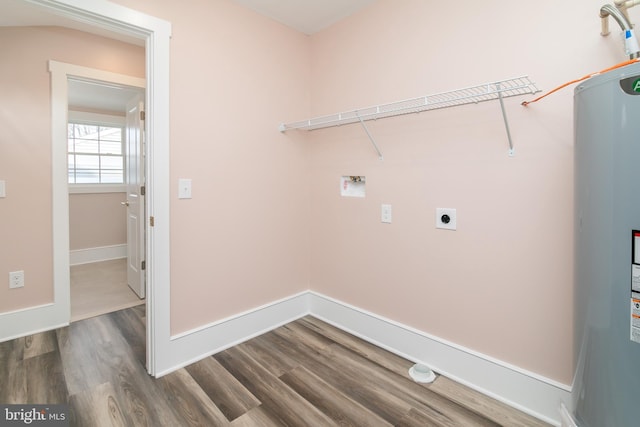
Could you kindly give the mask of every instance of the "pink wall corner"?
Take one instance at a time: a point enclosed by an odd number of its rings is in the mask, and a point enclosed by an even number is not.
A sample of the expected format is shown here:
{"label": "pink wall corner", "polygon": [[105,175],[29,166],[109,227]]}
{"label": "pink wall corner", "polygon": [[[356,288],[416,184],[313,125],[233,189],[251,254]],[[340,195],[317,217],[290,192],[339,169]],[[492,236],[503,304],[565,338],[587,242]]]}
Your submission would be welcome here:
{"label": "pink wall corner", "polygon": [[0,277],[6,278],[9,271],[25,270],[25,288],[10,291],[7,286],[0,286],[0,313],[49,303],[53,301],[51,166],[50,77],[46,62],[51,59],[140,77],[144,76],[144,57],[142,48],[77,31],[54,27],[1,27],[0,32],[0,43],[3,47],[3,55],[0,64],[0,126],[3,130],[0,146],[0,179],[7,181],[7,197],[0,200],[0,236]]}
{"label": "pink wall corner", "polygon": [[[505,100],[516,151],[515,157],[508,157],[508,144],[498,101],[369,122],[368,126],[385,157],[380,162],[364,131],[357,125],[314,131],[311,144],[311,279],[312,289],[567,385],[572,381],[573,181],[572,87],[526,109],[518,104],[532,96]],[[544,90],[626,59],[618,42],[599,36],[599,2],[578,0],[559,2],[547,0],[525,6],[516,1],[457,2],[454,15],[434,2],[380,0],[363,11],[312,37],[312,115],[322,115],[425,95],[528,74]],[[341,175],[366,175],[366,199],[340,198],[338,180]],[[458,231],[435,230],[435,208],[457,208]],[[393,224],[380,223],[381,203],[393,204]]]}
{"label": "pink wall corner", "polygon": [[[308,289],[309,276],[308,199],[308,149],[293,136],[280,134],[277,125],[309,107],[308,38],[233,3],[204,1],[193,4],[187,10],[176,4],[172,17],[171,138],[171,177],[173,181],[171,211],[171,332],[176,333],[200,326]],[[193,200],[177,200],[177,183],[179,178],[191,178],[193,182]],[[198,56],[193,54],[193,46],[201,46]]]}
{"label": "pink wall corner", "polygon": [[[300,142],[301,135],[279,133],[278,124],[309,113],[309,38],[231,1],[194,0],[186,9],[182,3],[173,1],[147,2],[135,0],[119,0],[122,5],[168,20],[172,23],[170,105],[171,123],[171,334],[177,334],[306,290],[309,286],[309,240],[308,147]],[[193,199],[179,200],[177,193],[179,178],[192,178]]]}

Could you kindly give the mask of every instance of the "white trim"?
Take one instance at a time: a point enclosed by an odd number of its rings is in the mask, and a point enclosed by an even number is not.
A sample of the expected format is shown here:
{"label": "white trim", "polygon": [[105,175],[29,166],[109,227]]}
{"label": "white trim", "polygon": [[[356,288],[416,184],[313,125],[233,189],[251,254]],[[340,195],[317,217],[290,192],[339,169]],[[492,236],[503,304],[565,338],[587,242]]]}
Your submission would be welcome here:
{"label": "white trim", "polygon": [[55,304],[46,304],[44,305],[26,308],[4,313],[0,313],[0,322],[3,326],[0,338],[0,342],[8,341],[13,339],[51,330],[69,325],[69,320],[61,322],[58,310]]}
{"label": "white trim", "polygon": [[308,292],[303,292],[218,321],[202,327],[173,336],[170,344],[166,353],[156,355],[166,369],[157,373],[157,378],[252,338],[258,336],[278,327],[309,314]]}
{"label": "white trim", "polygon": [[164,369],[158,372],[158,376],[164,375],[294,320],[309,314],[376,345],[416,363],[425,364],[436,372],[555,426],[560,426],[560,405],[570,401],[570,387],[513,365],[450,342],[359,308],[311,291],[307,291],[218,321],[174,336],[162,357]]}
{"label": "white trim", "polygon": [[[166,352],[156,356],[164,369],[156,372],[157,378],[309,314],[376,345],[416,363],[425,364],[436,372],[553,425],[558,426],[572,419],[565,405],[571,402],[570,387],[552,380],[433,336],[418,330],[315,292],[306,291],[217,321],[201,327],[172,336],[169,343],[164,345]],[[50,329],[45,317],[53,305],[49,305],[0,315],[0,321],[10,327],[0,341]],[[31,323],[35,317],[45,319],[45,323],[35,324]],[[41,311],[38,316],[29,315],[36,310]],[[13,319],[5,323],[5,316]],[[54,327],[66,326],[60,323]],[[573,424],[566,425],[570,427],[577,427]]]}
{"label": "white trim", "polygon": [[[155,217],[155,227],[146,226],[147,280],[147,371],[154,376],[156,370],[156,355],[161,353],[170,343],[170,270],[169,171],[170,167],[169,142],[169,84],[171,23],[105,0],[24,0],[48,12],[121,34],[145,40],[146,52],[146,128],[147,134],[146,155],[147,190],[146,217]],[[70,316],[69,294],[64,285],[69,283],[68,198],[66,167],[63,181],[61,171],[67,160],[59,160],[60,154],[55,152],[52,159],[54,204],[53,213],[54,246],[53,255],[54,283],[54,309],[62,322],[51,322],[52,325],[67,323]],[[58,113],[52,112],[53,133],[60,133],[59,125],[66,128],[67,102],[56,101],[53,92],[66,101],[67,81],[66,75],[55,90],[52,86],[52,109],[57,106]]]}
{"label": "white trim", "polygon": [[386,349],[416,363],[425,364],[438,373],[443,375],[553,425],[559,426],[559,409],[561,403],[570,401],[570,387],[552,380],[447,341],[331,298],[314,292],[310,292],[310,313],[314,316],[376,345]]}
{"label": "white trim", "polygon": [[116,245],[73,250],[70,251],[70,265],[77,265],[125,258],[127,257],[127,244],[122,244]]}
{"label": "white trim", "polygon": [[[66,74],[66,78],[76,78],[89,79],[93,81],[100,81],[110,83],[115,83],[127,86],[142,88],[146,88],[146,79],[98,69],[51,60],[49,62],[49,70],[63,72]],[[81,112],[74,112],[74,115],[79,113]]]}
{"label": "white trim", "polygon": [[68,189],[69,194],[91,194],[114,193],[126,193],[126,186],[123,184],[69,184]]}
{"label": "white trim", "polygon": [[[363,315],[371,317],[397,328],[400,328],[414,334],[419,335],[432,341],[436,341],[441,344],[469,354],[474,357],[481,358],[494,364],[500,365],[505,368],[512,370],[540,381],[546,382],[555,387],[567,391],[571,391],[571,386],[563,384],[532,372],[468,348],[417,329],[378,315],[369,311],[360,308],[313,291],[309,291],[314,297],[311,301],[320,304],[327,301]],[[319,314],[312,305],[310,311],[315,315]],[[422,361],[415,361],[417,363]]]}

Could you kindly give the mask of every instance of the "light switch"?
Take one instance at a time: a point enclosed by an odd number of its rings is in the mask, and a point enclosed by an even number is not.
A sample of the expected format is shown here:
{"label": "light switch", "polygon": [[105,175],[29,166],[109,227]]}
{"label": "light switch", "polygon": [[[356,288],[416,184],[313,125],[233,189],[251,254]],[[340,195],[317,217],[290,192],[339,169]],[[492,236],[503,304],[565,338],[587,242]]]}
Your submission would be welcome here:
{"label": "light switch", "polygon": [[5,198],[6,196],[6,184],[4,180],[0,180],[0,198]]}
{"label": "light switch", "polygon": [[179,179],[179,187],[178,198],[181,199],[191,199],[192,197],[192,180],[190,179]]}
{"label": "light switch", "polygon": [[384,223],[389,223],[389,225],[392,221],[392,206],[389,204],[382,204],[381,209],[381,222]]}

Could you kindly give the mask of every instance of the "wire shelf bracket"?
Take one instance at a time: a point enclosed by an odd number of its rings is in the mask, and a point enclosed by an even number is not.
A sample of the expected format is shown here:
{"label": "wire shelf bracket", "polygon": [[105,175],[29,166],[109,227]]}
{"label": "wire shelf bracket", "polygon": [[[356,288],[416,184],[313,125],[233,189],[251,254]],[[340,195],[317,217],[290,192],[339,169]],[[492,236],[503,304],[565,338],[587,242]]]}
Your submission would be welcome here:
{"label": "wire shelf bracket", "polygon": [[364,123],[366,121],[438,109],[446,108],[495,100],[499,100],[509,145],[509,155],[514,156],[514,147],[503,100],[510,97],[535,94],[541,91],[526,75],[515,78],[507,79],[430,95],[364,108],[318,117],[296,122],[284,123],[279,126],[279,131],[284,132],[291,130],[305,130],[309,131],[355,123],[360,123],[371,141],[380,159],[384,159],[375,141]]}

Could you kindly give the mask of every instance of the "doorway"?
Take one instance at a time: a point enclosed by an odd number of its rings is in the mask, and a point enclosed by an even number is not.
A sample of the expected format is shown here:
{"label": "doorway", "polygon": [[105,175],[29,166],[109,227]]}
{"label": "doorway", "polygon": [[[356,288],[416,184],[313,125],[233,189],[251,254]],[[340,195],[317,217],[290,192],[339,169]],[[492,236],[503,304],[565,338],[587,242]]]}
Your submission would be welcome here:
{"label": "doorway", "polygon": [[[146,46],[146,79],[149,83],[146,90],[147,109],[146,126],[148,132],[145,150],[147,170],[146,217],[150,221],[145,225],[147,256],[147,311],[146,315],[147,371],[154,376],[167,371],[173,366],[174,348],[172,344],[170,326],[170,237],[169,206],[170,202],[169,179],[170,154],[169,149],[169,61],[171,26],[169,22],[116,4],[100,0],[91,0],[81,4],[74,0],[8,0],[0,5],[5,21],[12,19],[21,25],[60,25],[100,34],[108,33],[129,40],[138,40]],[[51,73],[52,162],[51,166],[53,250],[53,303],[3,314],[7,326],[4,336],[23,336],[38,331],[64,326],[69,323],[69,233],[67,169],[65,165],[67,132],[66,125],[67,69],[51,61],[48,68]],[[24,19],[11,18],[13,12],[26,12],[18,15]],[[149,222],[155,219],[155,225]]]}
{"label": "doorway", "polygon": [[113,80],[108,82],[84,78],[68,77],[68,136],[70,276],[70,306],[72,322],[144,304],[146,278],[142,267],[145,260],[144,229],[144,197],[139,190],[146,182],[142,145],[144,136],[141,115],[144,103],[144,88],[123,85]]}

